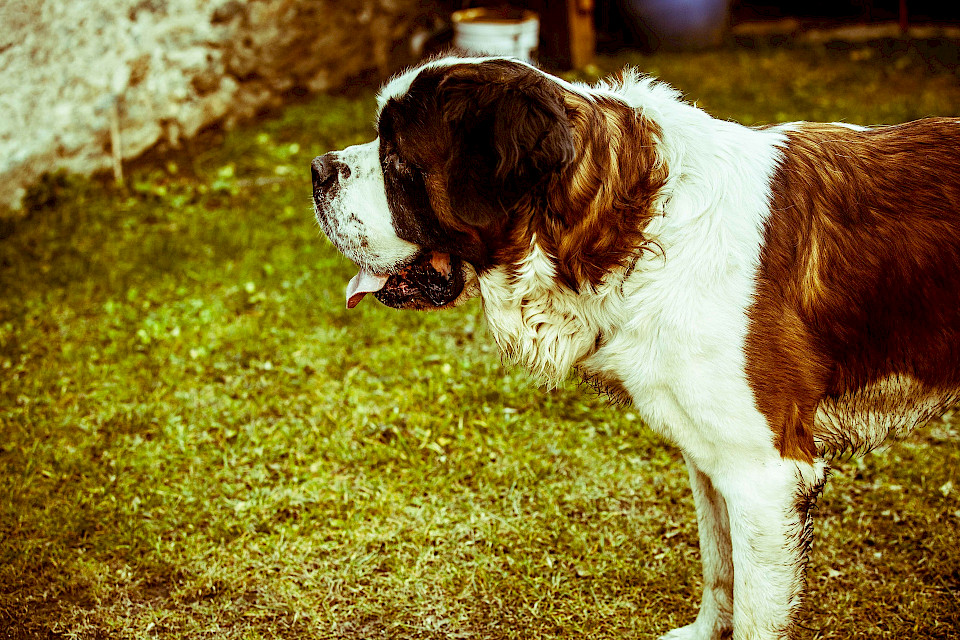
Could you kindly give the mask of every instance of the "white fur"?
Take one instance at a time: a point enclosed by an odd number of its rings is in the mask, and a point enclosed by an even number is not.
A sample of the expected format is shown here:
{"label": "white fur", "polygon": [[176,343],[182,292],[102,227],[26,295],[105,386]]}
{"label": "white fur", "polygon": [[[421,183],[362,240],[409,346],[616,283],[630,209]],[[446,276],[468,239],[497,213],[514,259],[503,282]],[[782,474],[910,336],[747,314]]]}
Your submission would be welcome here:
{"label": "white fur", "polygon": [[379,138],[369,143],[352,146],[331,155],[337,160],[345,164],[350,170],[349,177],[341,175],[337,192],[328,202],[329,212],[317,212],[317,217],[326,234],[340,251],[358,265],[375,273],[384,274],[413,259],[419,250],[416,245],[398,237],[393,225],[391,215],[386,198],[383,174],[379,158]]}
{"label": "white fur", "polygon": [[[537,243],[534,237],[528,254],[516,268],[517,278],[511,277],[503,266],[489,271],[478,278],[487,321],[500,348],[510,359],[528,369],[550,386],[562,381],[574,365],[578,364],[594,345],[600,327],[609,327],[611,317],[617,315],[619,299],[611,282],[590,298],[591,304],[585,305],[586,300],[566,289],[557,289],[552,258]],[[613,305],[604,304],[612,300]]]}
{"label": "white fur", "polygon": [[846,393],[834,398],[825,399],[818,406],[815,418],[816,432],[820,434],[817,445],[822,449],[868,451],[879,447],[888,437],[899,438],[906,436],[914,427],[942,414],[959,399],[956,390],[930,389],[909,376],[894,374],[867,386],[854,393]]}

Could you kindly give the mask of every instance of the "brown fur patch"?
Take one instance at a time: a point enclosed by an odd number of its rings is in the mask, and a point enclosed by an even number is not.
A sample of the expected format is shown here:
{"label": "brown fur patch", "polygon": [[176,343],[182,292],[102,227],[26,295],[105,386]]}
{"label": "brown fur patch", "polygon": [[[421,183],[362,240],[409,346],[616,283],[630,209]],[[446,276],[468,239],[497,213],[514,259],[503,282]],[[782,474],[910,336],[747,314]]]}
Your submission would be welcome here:
{"label": "brown fur patch", "polygon": [[498,261],[507,264],[515,263],[526,254],[535,234],[538,245],[556,260],[557,278],[573,291],[600,285],[613,269],[628,267],[649,242],[644,233],[648,222],[654,215],[653,204],[667,177],[667,168],[660,160],[655,151],[660,135],[659,127],[636,110],[616,100],[603,98],[589,100],[569,92],[565,97],[567,116],[572,126],[577,149],[576,159],[548,188],[542,198],[534,197],[517,212],[511,240],[504,248]]}
{"label": "brown fur patch", "polygon": [[480,272],[495,265],[515,266],[527,255],[533,238],[556,262],[557,280],[573,291],[599,286],[613,269],[629,267],[648,242],[643,232],[653,214],[654,201],[667,178],[667,168],[656,154],[661,130],[637,110],[611,97],[586,97],[561,86],[534,69],[504,59],[422,71],[405,95],[388,101],[380,115],[380,135],[388,150],[420,173],[422,183],[397,184],[397,192],[424,191],[424,202],[413,199],[398,210],[410,213],[403,227],[438,227],[443,233],[430,248],[460,254]]}
{"label": "brown fur patch", "polygon": [[765,230],[755,301],[749,312],[746,372],[759,408],[775,431],[777,446],[785,457],[808,461],[817,455],[814,416],[821,400],[855,392],[894,374],[905,375],[933,389],[960,387],[960,119],[929,119],[906,124],[861,131],[839,126],[804,124],[790,134],[772,185],[771,215]]}

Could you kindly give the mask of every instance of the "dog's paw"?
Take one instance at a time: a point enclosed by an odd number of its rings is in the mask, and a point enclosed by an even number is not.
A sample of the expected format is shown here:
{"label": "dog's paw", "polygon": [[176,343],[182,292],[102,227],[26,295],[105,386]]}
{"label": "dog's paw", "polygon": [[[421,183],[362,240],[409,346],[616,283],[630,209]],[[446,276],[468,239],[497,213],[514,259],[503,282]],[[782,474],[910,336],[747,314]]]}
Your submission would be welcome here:
{"label": "dog's paw", "polygon": [[675,629],[659,637],[659,640],[724,640],[728,638],[732,638],[732,631],[724,630],[720,630],[708,628],[695,622],[680,628]]}

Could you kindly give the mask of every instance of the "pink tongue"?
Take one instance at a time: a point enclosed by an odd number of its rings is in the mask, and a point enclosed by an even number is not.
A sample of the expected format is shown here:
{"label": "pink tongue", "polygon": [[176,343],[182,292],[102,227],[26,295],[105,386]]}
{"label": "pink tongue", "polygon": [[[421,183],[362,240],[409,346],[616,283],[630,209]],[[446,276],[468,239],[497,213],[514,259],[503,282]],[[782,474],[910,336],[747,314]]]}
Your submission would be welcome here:
{"label": "pink tongue", "polygon": [[346,304],[347,308],[354,308],[367,293],[375,293],[384,287],[389,277],[375,275],[365,270],[361,269],[359,273],[350,280],[346,290]]}

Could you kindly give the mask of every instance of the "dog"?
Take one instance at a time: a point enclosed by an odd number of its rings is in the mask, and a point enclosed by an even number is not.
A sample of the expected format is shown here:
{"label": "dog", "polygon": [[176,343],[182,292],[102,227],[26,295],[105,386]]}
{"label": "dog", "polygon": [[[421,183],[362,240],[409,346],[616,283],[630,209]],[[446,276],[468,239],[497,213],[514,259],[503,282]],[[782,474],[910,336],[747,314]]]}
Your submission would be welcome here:
{"label": "dog", "polygon": [[592,86],[570,83],[514,59],[442,57],[401,73],[385,84],[378,95],[377,140],[314,158],[311,164],[315,216],[331,242],[359,268],[345,290],[349,308],[369,293],[395,309],[442,309],[479,295],[491,332],[504,356],[551,385],[575,372],[639,411],[646,424],[682,448],[695,500],[703,568],[703,597],[696,621],[661,637],[670,640],[789,638],[800,608],[812,531],[811,510],[825,482],[830,459],[846,451],[865,452],[941,414],[960,397],[960,119],[934,118],[879,128],[801,122],[753,128],[715,118],[687,103],[670,86],[626,69],[621,78]]}

